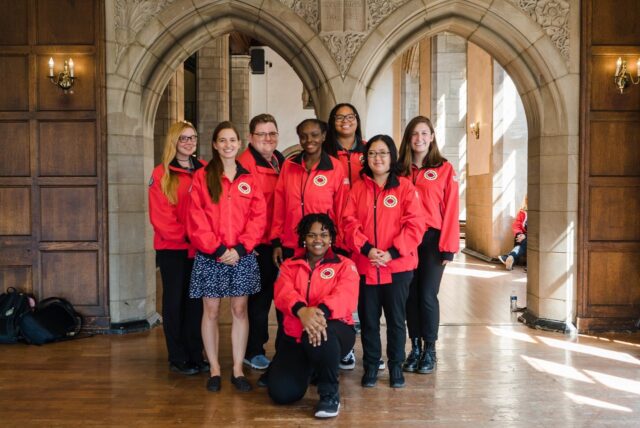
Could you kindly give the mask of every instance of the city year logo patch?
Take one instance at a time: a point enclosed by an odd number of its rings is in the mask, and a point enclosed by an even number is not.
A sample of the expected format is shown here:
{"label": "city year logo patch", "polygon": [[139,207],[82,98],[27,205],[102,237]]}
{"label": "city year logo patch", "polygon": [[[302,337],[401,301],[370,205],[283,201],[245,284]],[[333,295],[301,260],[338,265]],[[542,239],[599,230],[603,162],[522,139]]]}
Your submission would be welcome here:
{"label": "city year logo patch", "polygon": [[321,187],[327,184],[328,180],[326,176],[322,175],[318,175],[314,177],[313,181],[315,185]]}
{"label": "city year logo patch", "polygon": [[429,169],[425,171],[424,175],[425,179],[432,181],[437,179],[438,177],[438,176],[437,172],[431,169]]}
{"label": "city year logo patch", "polygon": [[245,182],[240,182],[238,185],[238,190],[243,194],[249,194],[251,191],[251,186]]}
{"label": "city year logo patch", "polygon": [[383,202],[386,207],[391,208],[395,207],[398,203],[398,201],[396,197],[392,195],[389,195],[384,198]]}
{"label": "city year logo patch", "polygon": [[364,155],[362,154],[360,154],[359,159],[360,164],[364,165]]}
{"label": "city year logo patch", "polygon": [[335,271],[331,268],[327,268],[323,270],[322,270],[320,274],[321,278],[324,279],[330,279],[334,277],[335,275]]}

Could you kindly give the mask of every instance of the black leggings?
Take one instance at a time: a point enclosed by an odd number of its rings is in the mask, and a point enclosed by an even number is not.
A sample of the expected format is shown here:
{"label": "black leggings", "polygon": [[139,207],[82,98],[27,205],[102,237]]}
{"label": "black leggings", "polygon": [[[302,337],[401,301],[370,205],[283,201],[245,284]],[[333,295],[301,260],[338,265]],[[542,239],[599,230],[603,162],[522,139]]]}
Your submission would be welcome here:
{"label": "black leggings", "polygon": [[273,360],[268,369],[268,392],[273,401],[279,404],[288,404],[300,400],[305,394],[309,384],[309,376],[314,370],[318,380],[317,388],[320,396],[330,395],[334,396],[338,394],[339,388],[339,359],[355,345],[355,331],[353,327],[337,320],[329,320],[327,327],[327,341],[323,341],[319,347],[313,347],[308,341],[308,335],[304,333],[299,344],[294,338],[284,335],[281,339]]}
{"label": "black leggings", "polygon": [[162,305],[163,328],[168,352],[168,361],[176,363],[189,361],[200,362],[204,359],[202,353],[203,347],[201,336],[202,300],[189,298],[188,293],[191,273],[194,260],[187,257],[187,250],[156,250],[156,261],[161,273],[163,290]]}
{"label": "black leggings", "polygon": [[[248,302],[249,333],[246,351],[245,358],[250,359],[257,355],[265,355],[264,345],[268,342],[269,337],[268,328],[268,317],[273,299],[274,287],[274,283],[278,273],[278,270],[274,263],[272,258],[273,248],[271,245],[259,245],[256,249],[261,281],[261,288],[259,292],[249,296]],[[281,316],[278,316],[278,326],[281,326]]]}
{"label": "black leggings", "polygon": [[441,281],[445,267],[442,263],[442,258],[439,248],[440,230],[430,228],[423,236],[423,240],[418,249],[419,262],[410,288],[406,306],[407,324],[410,339],[421,338],[428,342],[434,342],[438,340],[439,317],[439,304],[438,295]]}

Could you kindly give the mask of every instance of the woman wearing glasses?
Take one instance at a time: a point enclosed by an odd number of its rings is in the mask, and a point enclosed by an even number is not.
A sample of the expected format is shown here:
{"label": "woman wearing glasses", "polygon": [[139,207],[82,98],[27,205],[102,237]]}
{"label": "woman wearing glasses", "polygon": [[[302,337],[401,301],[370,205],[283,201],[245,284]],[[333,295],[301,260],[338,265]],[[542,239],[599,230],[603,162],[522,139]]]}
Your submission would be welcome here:
{"label": "woman wearing glasses", "polygon": [[425,216],[425,225],[426,231],[418,248],[419,263],[412,282],[407,303],[407,327],[413,348],[403,366],[404,371],[426,374],[433,372],[436,367],[436,354],[435,343],[438,339],[439,317],[439,308],[438,293],[445,266],[453,260],[453,256],[459,249],[459,206],[458,181],[452,165],[440,154],[431,121],[423,116],[417,116],[410,121],[405,130],[400,150],[400,163],[403,169],[403,174],[412,180],[420,196],[421,208]]}
{"label": "woman wearing glasses", "polygon": [[[303,216],[312,213],[326,213],[338,225],[348,185],[348,181],[338,160],[330,156],[321,149],[326,136],[326,123],[316,119],[306,119],[299,124],[296,129],[303,152],[286,160],[282,168],[274,193],[274,211],[271,236],[273,246],[273,262],[279,267],[284,259],[292,257],[296,248],[299,248],[296,228]],[[337,239],[340,244],[340,234]]]}
{"label": "woman wearing glasses", "polygon": [[365,146],[366,142],[362,138],[361,125],[360,118],[357,111],[354,106],[348,103],[339,103],[331,110],[328,121],[327,137],[323,145],[323,149],[330,155],[338,159],[343,167],[346,174],[349,179],[351,188],[355,182],[360,180],[360,172],[363,166],[364,160]]}
{"label": "woman wearing glasses", "polygon": [[369,140],[366,146],[367,161],[362,171],[362,181],[355,183],[348,197],[343,216],[344,237],[361,276],[358,307],[361,326],[364,372],[361,383],[363,387],[372,387],[376,385],[381,355],[380,324],[380,312],[384,311],[387,327],[387,353],[391,387],[398,388],[405,386],[401,366],[405,357],[405,311],[410,282],[417,263],[416,249],[424,232],[424,220],[415,188],[408,179],[398,176],[401,171],[396,147],[390,136],[378,135]]}
{"label": "woman wearing glasses", "polygon": [[283,314],[284,335],[278,345],[274,359],[268,370],[267,384],[270,397],[278,404],[287,404],[300,400],[306,393],[311,373],[315,373],[320,398],[314,415],[319,418],[337,417],[340,407],[338,362],[340,358],[355,342],[352,314],[356,307],[358,296],[358,274],[354,263],[348,258],[334,254],[331,247],[336,238],[336,227],[327,214],[307,214],[297,226],[298,245],[305,250],[300,256],[287,260],[281,265],[280,274],[275,285],[275,305]]}
{"label": "woman wearing glasses", "polygon": [[202,306],[199,300],[189,298],[188,293],[194,252],[187,239],[186,222],[189,200],[189,191],[194,173],[206,164],[194,156],[197,145],[197,135],[193,124],[181,120],[170,127],[166,137],[161,163],[153,171],[148,191],[150,220],[154,230],[154,248],[156,252],[156,262],[160,269],[163,290],[162,303],[163,327],[168,354],[170,370],[184,374],[193,374],[210,369],[203,359],[200,326],[202,315]]}
{"label": "woman wearing glasses", "polygon": [[218,318],[221,299],[228,296],[231,300],[232,324],[231,335],[233,362],[231,381],[237,390],[244,392],[252,390],[252,386],[243,374],[243,363],[247,342],[249,327],[247,312],[248,296],[257,293],[260,289],[259,269],[253,250],[259,242],[266,225],[266,206],[264,197],[256,182],[256,178],[235,160],[241,143],[237,130],[231,122],[221,122],[214,131],[212,140],[214,149],[211,160],[207,166],[196,173],[191,188],[191,202],[187,222],[189,236],[197,251],[190,286],[190,297],[203,299],[204,315],[202,321],[202,336],[210,367],[210,376],[206,388],[213,393],[221,389],[221,375],[218,355],[219,343]]}

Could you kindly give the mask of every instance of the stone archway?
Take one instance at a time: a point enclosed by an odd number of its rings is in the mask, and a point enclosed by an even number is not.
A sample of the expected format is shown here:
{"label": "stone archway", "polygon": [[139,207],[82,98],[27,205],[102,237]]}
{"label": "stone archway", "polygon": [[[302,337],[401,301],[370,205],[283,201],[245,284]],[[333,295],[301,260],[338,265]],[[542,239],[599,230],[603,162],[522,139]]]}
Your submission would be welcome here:
{"label": "stone archway", "polygon": [[[454,33],[481,47],[498,61],[513,79],[524,104],[529,132],[528,189],[529,199],[528,312],[524,315],[527,322],[554,328],[571,330],[576,314],[577,262],[575,249],[577,238],[578,152],[579,60],[577,47],[573,49],[573,57],[566,45],[554,44],[541,27],[522,10],[509,1],[501,0],[485,3],[454,0],[450,1],[435,1],[425,6],[419,1],[409,1],[399,8],[383,22],[386,37],[382,49],[377,39],[366,39],[349,71],[358,81],[352,100],[365,100],[378,75],[402,52],[422,38],[446,31]],[[573,2],[573,13],[578,16],[578,2]],[[573,44],[578,45],[576,28]]]}
{"label": "stone archway", "polygon": [[[213,37],[232,31],[240,31],[268,44],[290,63],[308,89],[320,116],[324,118],[335,101],[350,101],[364,107],[367,101],[367,92],[378,73],[408,46],[420,38],[446,30],[467,38],[491,54],[511,74],[525,105],[529,130],[529,195],[531,231],[529,240],[530,256],[528,300],[531,312],[535,317],[571,323],[575,316],[576,298],[575,233],[577,217],[578,64],[577,51],[565,58],[539,25],[525,12],[507,0],[435,0],[431,1],[403,0],[388,2],[366,1],[367,26],[361,31],[324,34],[319,29],[318,2],[238,0],[199,1],[181,0],[130,2],[106,0],[107,41],[107,81],[109,200],[109,273],[110,307],[112,322],[146,319],[154,313],[155,271],[151,241],[152,232],[147,219],[146,182],[153,167],[153,120],[163,89],[177,65]],[[578,0],[571,0],[572,13],[577,16]]]}
{"label": "stone archway", "polygon": [[270,46],[289,62],[303,82],[320,113],[326,114],[336,99],[328,82],[339,74],[329,54],[316,35],[300,17],[282,4],[275,2],[265,5],[260,1],[224,1],[194,2],[190,0],[173,0],[138,2],[121,2],[114,0],[106,2],[107,40],[107,119],[108,123],[107,150],[109,201],[109,278],[110,312],[112,323],[118,323],[148,319],[155,314],[155,265],[146,199],[146,184],[153,168],[153,126],[155,115],[162,93],[175,69],[188,57],[213,38],[232,31],[238,31],[260,40]]}

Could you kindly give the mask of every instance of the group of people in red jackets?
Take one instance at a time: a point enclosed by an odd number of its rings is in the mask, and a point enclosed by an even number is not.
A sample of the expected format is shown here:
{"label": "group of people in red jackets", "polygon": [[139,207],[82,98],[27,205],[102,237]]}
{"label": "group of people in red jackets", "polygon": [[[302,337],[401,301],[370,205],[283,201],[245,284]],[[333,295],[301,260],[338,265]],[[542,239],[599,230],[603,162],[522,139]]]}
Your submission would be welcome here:
{"label": "group of people in red jackets", "polygon": [[[268,114],[257,115],[250,123],[248,148],[240,154],[240,134],[231,122],[221,122],[212,133],[213,157],[208,163],[196,159],[197,132],[191,123],[180,121],[168,130],[161,164],[155,168],[149,186],[149,211],[155,234],[154,243],[163,284],[163,323],[171,371],[187,374],[209,371],[208,391],[221,390],[218,319],[221,298],[230,297],[232,317],[231,335],[233,363],[231,382],[239,392],[253,389],[243,372],[243,365],[266,370],[258,381],[276,403],[287,404],[303,398],[310,383],[316,384],[319,396],[314,416],[321,418],[335,417],[340,411],[339,370],[355,367],[354,347],[356,334],[354,317],[360,321],[363,356],[362,387],[375,387],[383,365],[379,318],[385,313],[387,342],[386,351],[390,387],[399,388],[406,384],[403,372],[430,373],[435,369],[439,319],[438,291],[445,266],[459,249],[458,182],[451,164],[440,154],[431,121],[421,115],[409,121],[399,148],[390,136],[378,135],[363,141],[360,118],[354,106],[343,102],[332,109],[327,123],[316,119],[303,120],[296,129],[302,151],[286,160],[277,149],[279,134],[276,119]],[[273,300],[277,311],[278,324],[273,361],[267,359],[264,347],[268,340],[268,314]],[[405,356],[407,328],[411,342],[411,352]]]}

